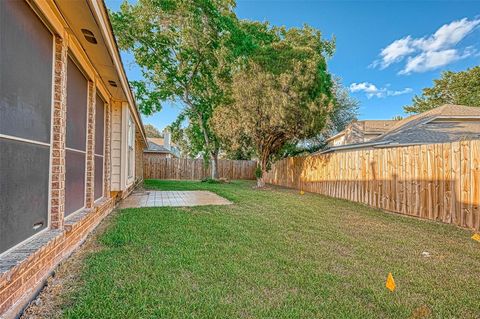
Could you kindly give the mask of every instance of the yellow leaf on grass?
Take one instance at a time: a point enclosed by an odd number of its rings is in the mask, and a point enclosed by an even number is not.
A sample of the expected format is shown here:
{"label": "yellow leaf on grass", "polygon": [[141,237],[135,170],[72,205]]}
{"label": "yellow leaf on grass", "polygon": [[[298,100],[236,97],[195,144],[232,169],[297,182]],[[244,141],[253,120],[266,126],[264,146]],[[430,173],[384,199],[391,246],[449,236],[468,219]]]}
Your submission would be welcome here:
{"label": "yellow leaf on grass", "polygon": [[471,237],[472,239],[477,241],[480,242],[480,233],[477,233],[475,234]]}
{"label": "yellow leaf on grass", "polygon": [[386,288],[388,288],[392,293],[396,288],[396,286],[392,273],[389,273],[386,282]]}

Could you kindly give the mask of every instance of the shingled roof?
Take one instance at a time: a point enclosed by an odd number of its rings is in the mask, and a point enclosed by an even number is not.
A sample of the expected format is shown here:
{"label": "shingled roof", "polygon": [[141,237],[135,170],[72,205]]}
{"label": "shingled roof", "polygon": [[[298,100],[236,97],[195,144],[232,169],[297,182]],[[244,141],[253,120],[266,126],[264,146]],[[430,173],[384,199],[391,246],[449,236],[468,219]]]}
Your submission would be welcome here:
{"label": "shingled roof", "polygon": [[413,115],[399,121],[395,121],[391,127],[383,134],[367,142],[332,147],[322,152],[330,152],[338,150],[371,147],[385,147],[395,145],[426,144],[451,142],[469,139],[476,139],[480,138],[480,107],[447,104],[423,113]]}
{"label": "shingled roof", "polygon": [[362,121],[358,121],[358,123],[363,123],[364,128],[364,132],[367,134],[372,133],[383,133],[387,131],[397,123],[399,121],[393,120],[364,120]]}
{"label": "shingled roof", "polygon": [[[331,141],[341,136],[348,135],[350,130],[350,135],[352,130],[356,128],[360,133],[362,140],[364,135],[377,135],[382,134],[389,130],[394,124],[398,122],[397,120],[361,120],[359,121],[355,120],[348,125],[345,129],[338,133],[326,139],[326,143],[327,142]],[[354,139],[359,137],[352,136]]]}
{"label": "shingled roof", "polygon": [[[155,138],[147,138],[148,142],[148,147],[145,151],[145,152],[156,153],[167,153],[172,154],[176,156],[173,152],[162,145],[163,143],[163,139]],[[160,144],[160,139],[161,141],[162,144]]]}
{"label": "shingled roof", "polygon": [[[464,139],[480,138],[480,107],[474,107],[448,104],[433,109],[426,112],[411,116],[397,122],[384,134],[371,140],[370,142],[385,141],[392,143],[406,144],[419,143],[443,143],[456,141]],[[477,118],[477,120],[471,120]]]}

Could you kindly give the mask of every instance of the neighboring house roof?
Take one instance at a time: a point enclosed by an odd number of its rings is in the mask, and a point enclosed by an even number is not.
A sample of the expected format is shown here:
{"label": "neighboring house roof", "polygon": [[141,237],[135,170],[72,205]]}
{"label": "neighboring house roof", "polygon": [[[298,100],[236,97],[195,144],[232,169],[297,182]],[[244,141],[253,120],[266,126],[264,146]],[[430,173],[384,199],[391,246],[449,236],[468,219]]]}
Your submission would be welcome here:
{"label": "neighboring house roof", "polygon": [[170,153],[170,151],[162,145],[159,145],[149,140],[148,141],[148,147],[147,151],[157,152],[161,152]]}
{"label": "neighboring house roof", "polygon": [[394,120],[363,120],[365,121],[360,121],[358,122],[363,122],[364,130],[365,134],[374,134],[383,133],[387,131],[398,121]]}
{"label": "neighboring house roof", "polygon": [[480,107],[476,107],[447,104],[429,111],[411,116],[394,123],[387,132],[367,142],[332,147],[322,152],[329,152],[337,150],[370,147],[384,147],[388,145],[403,145],[420,144],[443,143],[451,142],[466,139],[480,138]]}
{"label": "neighboring house roof", "polygon": [[175,153],[170,150],[166,148],[161,144],[158,143],[160,139],[161,140],[163,144],[163,139],[159,138],[147,138],[148,142],[148,147],[145,151],[145,152],[152,153],[166,153],[171,154],[176,157],[178,157]]}
{"label": "neighboring house roof", "polygon": [[360,121],[355,121],[348,125],[346,129],[327,139],[326,142],[329,142],[333,140],[346,134],[348,127],[354,124],[358,126],[362,131],[366,135],[377,134],[381,134],[387,131],[398,121],[394,120],[362,120]]}
{"label": "neighboring house roof", "polygon": [[[480,107],[473,107],[457,105],[449,105],[447,104],[429,111],[408,117],[400,121],[384,134],[371,140],[371,142],[382,141],[388,141],[392,143],[408,144],[415,143],[443,143],[457,141],[466,138],[470,138],[479,137],[480,131]],[[477,121],[471,121],[471,119],[477,119]]]}
{"label": "neighboring house roof", "polygon": [[[156,138],[148,137],[147,140],[154,143],[158,145],[162,145],[166,144],[164,142],[164,138]],[[172,146],[176,146],[176,144],[172,142],[170,142],[171,147]]]}

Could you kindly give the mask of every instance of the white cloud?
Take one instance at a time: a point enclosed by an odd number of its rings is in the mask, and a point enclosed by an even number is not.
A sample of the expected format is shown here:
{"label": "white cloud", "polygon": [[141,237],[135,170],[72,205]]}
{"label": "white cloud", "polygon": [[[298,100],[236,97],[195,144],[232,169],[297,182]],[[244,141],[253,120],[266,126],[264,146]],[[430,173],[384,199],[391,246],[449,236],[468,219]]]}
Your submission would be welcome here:
{"label": "white cloud", "polygon": [[409,58],[403,70],[398,73],[402,74],[408,74],[412,72],[423,72],[443,66],[448,64],[459,59],[458,51],[454,49],[450,49],[448,50],[428,52],[430,51],[424,52],[416,56]]}
{"label": "white cloud", "polygon": [[387,95],[392,96],[396,96],[406,94],[413,92],[413,89],[411,88],[404,88],[406,89],[396,91],[392,91],[388,90],[387,93]]}
{"label": "white cloud", "polygon": [[377,87],[375,85],[368,82],[363,82],[361,83],[352,83],[350,86],[351,93],[352,92],[356,92],[363,91],[369,93],[373,93],[378,91]]}
{"label": "white cloud", "polygon": [[390,85],[385,86],[387,87],[379,88],[374,84],[367,82],[363,82],[359,83],[352,83],[349,88],[352,93],[364,92],[368,99],[373,97],[382,98],[389,96],[396,96],[409,93],[413,91],[411,88],[407,88],[400,90],[391,90],[386,88]]}
{"label": "white cloud", "polygon": [[460,20],[454,21],[449,24],[446,24],[439,28],[434,34],[426,38],[416,39],[413,44],[418,47],[424,51],[436,51],[452,47],[458,44],[462,40],[480,24],[480,18],[471,21],[466,18]]}
{"label": "white cloud", "polygon": [[425,72],[448,64],[472,55],[476,50],[471,47],[460,49],[455,48],[463,39],[477,28],[480,24],[480,18],[469,20],[466,18],[443,25],[434,34],[419,38],[414,38],[410,35],[401,39],[396,40],[386,47],[381,50],[379,59],[373,62],[371,66],[383,69],[388,67],[394,63],[398,63],[408,57],[407,61],[403,69],[398,73],[403,74],[408,74],[414,72]]}
{"label": "white cloud", "polygon": [[465,58],[470,56],[476,52],[474,49],[467,48],[462,52],[456,49],[450,49],[438,51],[430,51],[424,52],[416,56],[409,58],[403,70],[400,71],[399,74],[409,74],[413,72],[424,72],[438,68],[447,65],[451,63]]}
{"label": "white cloud", "polygon": [[373,63],[373,67],[379,65],[381,69],[383,69],[389,66],[393,63],[399,62],[406,56],[416,51],[411,45],[412,39],[409,35],[408,37],[397,40],[393,42],[382,50],[380,54],[381,56],[381,60],[378,60]]}

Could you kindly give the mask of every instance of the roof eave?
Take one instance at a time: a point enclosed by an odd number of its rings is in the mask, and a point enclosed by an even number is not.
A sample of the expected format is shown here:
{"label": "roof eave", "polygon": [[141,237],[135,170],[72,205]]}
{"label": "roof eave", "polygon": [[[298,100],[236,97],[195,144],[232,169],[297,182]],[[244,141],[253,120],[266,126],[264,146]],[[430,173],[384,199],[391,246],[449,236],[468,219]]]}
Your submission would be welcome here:
{"label": "roof eave", "polygon": [[341,136],[345,135],[345,130],[342,130],[342,131],[332,136],[325,140],[327,142],[328,142],[337,138]]}
{"label": "roof eave", "polygon": [[333,152],[339,150],[344,150],[358,148],[373,147],[377,145],[384,145],[390,143],[390,141],[383,141],[379,142],[375,142],[371,143],[371,142],[355,144],[351,144],[333,147],[319,152],[313,153],[316,154],[323,154]]}
{"label": "roof eave", "polygon": [[128,103],[138,127],[140,128],[141,134],[145,145],[148,145],[145,131],[142,120],[133,95],[124,69],[123,64],[113,30],[108,14],[108,10],[102,0],[88,0],[91,4],[91,6],[95,11],[99,24],[100,29],[103,34],[107,48],[112,58],[116,70],[120,77],[122,87],[127,97]]}

